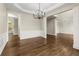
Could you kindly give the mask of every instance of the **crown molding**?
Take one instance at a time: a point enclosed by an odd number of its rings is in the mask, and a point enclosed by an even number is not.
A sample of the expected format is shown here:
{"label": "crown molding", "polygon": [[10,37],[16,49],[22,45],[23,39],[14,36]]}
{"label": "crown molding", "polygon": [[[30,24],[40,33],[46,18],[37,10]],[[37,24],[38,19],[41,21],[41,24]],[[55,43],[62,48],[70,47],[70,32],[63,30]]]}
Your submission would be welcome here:
{"label": "crown molding", "polygon": [[[54,6],[44,10],[47,14],[48,12],[57,8],[65,4],[63,3],[59,3]],[[24,9],[16,3],[14,3],[14,6],[18,8],[20,10],[27,13],[32,14],[33,14],[33,11],[31,11]]]}
{"label": "crown molding", "polygon": [[63,3],[59,3],[54,6],[44,10],[47,12],[48,14],[48,12],[57,8],[65,4]]}
{"label": "crown molding", "polygon": [[28,10],[23,9],[22,7],[15,3],[14,4],[15,8],[16,7],[20,10],[27,13],[32,14],[33,14],[33,12]]}

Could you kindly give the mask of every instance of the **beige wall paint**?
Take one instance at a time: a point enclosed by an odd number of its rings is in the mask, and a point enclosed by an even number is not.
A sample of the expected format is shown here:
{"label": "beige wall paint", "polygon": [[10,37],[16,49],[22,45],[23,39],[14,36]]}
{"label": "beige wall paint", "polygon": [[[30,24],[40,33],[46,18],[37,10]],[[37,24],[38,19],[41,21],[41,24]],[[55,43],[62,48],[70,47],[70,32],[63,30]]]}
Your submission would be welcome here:
{"label": "beige wall paint", "polygon": [[0,4],[0,34],[7,32],[7,19],[6,14],[7,16],[6,12],[6,9],[4,5],[2,4]]}

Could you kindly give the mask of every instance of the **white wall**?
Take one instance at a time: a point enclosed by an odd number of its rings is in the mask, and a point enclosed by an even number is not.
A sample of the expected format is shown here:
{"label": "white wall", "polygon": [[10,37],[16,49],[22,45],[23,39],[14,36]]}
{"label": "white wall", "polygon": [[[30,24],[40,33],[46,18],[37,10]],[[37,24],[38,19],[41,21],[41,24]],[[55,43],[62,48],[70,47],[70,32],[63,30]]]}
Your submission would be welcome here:
{"label": "white wall", "polygon": [[41,20],[43,19],[35,19],[34,20],[33,15],[25,14],[21,14],[20,17],[19,21],[20,31],[20,37],[21,39],[25,39],[34,37],[43,36],[43,32],[44,32],[42,28],[42,24]]}
{"label": "white wall", "polygon": [[55,19],[48,19],[47,22],[47,34],[54,35],[55,35]]}
{"label": "white wall", "polygon": [[0,54],[1,54],[8,40],[8,36],[7,27],[7,18],[6,9],[4,5],[5,4],[0,4]]}
{"label": "white wall", "polygon": [[47,38],[47,16],[45,17],[41,20],[42,26],[41,24],[42,30],[43,32],[41,33],[43,33],[42,36],[42,37]]}
{"label": "white wall", "polygon": [[78,49],[79,49],[79,5],[77,8],[76,6],[73,10],[73,16],[74,28],[74,39],[73,44],[73,48]]}
{"label": "white wall", "polygon": [[53,15],[58,14],[64,11],[72,9],[77,6],[79,5],[79,3],[64,3],[64,4],[57,8],[50,11],[47,15],[50,16],[48,15]]}
{"label": "white wall", "polygon": [[40,30],[41,29],[40,24],[40,20],[38,19],[34,19],[32,15],[26,14],[21,14],[20,19],[20,29],[24,31],[31,31]]}
{"label": "white wall", "polygon": [[72,10],[69,11],[56,15],[57,27],[58,31],[56,32],[60,33],[73,34],[73,17]]}
{"label": "white wall", "polygon": [[13,18],[14,23],[13,34],[14,35],[18,35],[18,31],[19,33],[18,29],[19,31],[18,26],[18,18]]}
{"label": "white wall", "polygon": [[8,10],[8,12],[13,14],[17,16],[18,18],[18,30],[19,28],[18,33],[20,34],[18,34],[21,39],[25,39],[35,37],[41,36],[45,38],[46,37],[45,33],[46,35],[46,27],[45,29],[46,25],[46,23],[45,25],[46,21],[45,19],[46,17],[44,19],[35,19],[34,20],[33,15],[25,13],[14,11]]}

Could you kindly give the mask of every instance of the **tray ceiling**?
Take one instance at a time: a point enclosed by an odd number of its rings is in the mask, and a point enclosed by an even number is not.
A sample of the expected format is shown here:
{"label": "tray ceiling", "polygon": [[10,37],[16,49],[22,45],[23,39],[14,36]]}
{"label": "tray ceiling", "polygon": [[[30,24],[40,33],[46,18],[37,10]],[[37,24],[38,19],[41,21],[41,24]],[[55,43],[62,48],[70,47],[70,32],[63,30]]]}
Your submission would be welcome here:
{"label": "tray ceiling", "polygon": [[[6,5],[7,9],[15,10],[20,11],[26,12],[27,13],[31,13],[32,15],[33,11],[34,11],[38,9],[38,3],[7,3]],[[46,12],[48,12],[64,4],[62,3],[40,3],[40,5],[41,9],[45,11]]]}

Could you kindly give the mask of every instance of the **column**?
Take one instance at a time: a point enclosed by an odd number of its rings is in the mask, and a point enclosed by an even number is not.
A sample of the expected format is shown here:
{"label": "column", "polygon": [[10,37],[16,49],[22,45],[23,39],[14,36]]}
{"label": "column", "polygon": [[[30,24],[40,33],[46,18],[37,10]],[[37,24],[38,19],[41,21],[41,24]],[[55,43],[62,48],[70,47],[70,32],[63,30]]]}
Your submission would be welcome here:
{"label": "column", "polygon": [[74,36],[73,43],[73,48],[78,49],[79,49],[79,7],[75,7],[73,10],[73,28],[74,26],[73,32]]}

